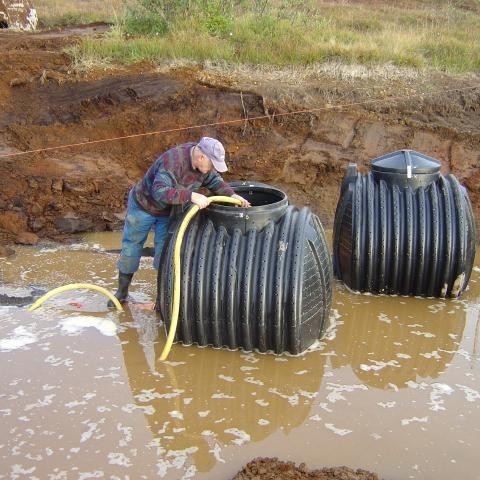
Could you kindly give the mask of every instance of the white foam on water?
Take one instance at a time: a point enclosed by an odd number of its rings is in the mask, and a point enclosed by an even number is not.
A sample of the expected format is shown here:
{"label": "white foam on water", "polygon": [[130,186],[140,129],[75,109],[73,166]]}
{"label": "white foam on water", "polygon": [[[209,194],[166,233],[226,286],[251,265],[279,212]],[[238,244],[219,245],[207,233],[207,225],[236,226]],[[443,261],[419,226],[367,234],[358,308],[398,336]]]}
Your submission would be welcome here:
{"label": "white foam on water", "polygon": [[211,397],[213,399],[232,399],[236,398],[235,396],[231,396],[227,394],[223,393],[215,393],[217,394],[212,394]]}
{"label": "white foam on water", "polygon": [[331,413],[333,412],[333,410],[329,408],[328,403],[324,402],[320,402],[319,405],[319,407],[328,412]]}
{"label": "white foam on water", "polygon": [[84,329],[92,327],[97,329],[102,334],[106,336],[114,336],[117,332],[117,324],[111,320],[99,318],[92,316],[74,316],[60,321],[62,330],[69,334],[76,335],[82,332]]}
{"label": "white foam on water", "polygon": [[421,353],[419,354],[427,359],[434,358],[440,361],[441,357],[436,350],[435,350],[431,352]]}
{"label": "white foam on water", "polygon": [[133,438],[133,427],[124,425],[120,422],[118,423],[117,424],[117,431],[123,434],[123,440],[122,438],[119,442],[119,447],[124,447],[128,446],[131,442]]}
{"label": "white foam on water", "polygon": [[88,393],[82,396],[83,400],[76,400],[69,402],[65,404],[65,407],[68,408],[72,409],[79,406],[85,406],[89,400],[96,397],[96,393]]}
{"label": "white foam on water", "polygon": [[163,362],[165,364],[174,367],[182,365],[184,365],[188,362],[180,361],[167,361],[167,360]]}
{"label": "white foam on water", "polygon": [[255,377],[249,376],[251,377],[245,377],[244,380],[245,382],[258,385],[260,386],[264,385],[264,382],[258,379],[253,378]]}
{"label": "white foam on water", "polygon": [[462,385],[456,384],[457,387],[464,392],[467,401],[472,402],[479,400],[480,400],[480,393],[477,391],[469,387]]}
{"label": "white foam on water", "polygon": [[301,389],[299,391],[300,395],[309,399],[313,399],[317,397],[319,393],[318,391],[311,392]]}
{"label": "white foam on water", "polygon": [[25,468],[21,465],[17,464],[13,464],[11,468],[11,478],[18,478],[17,475],[24,475],[31,474],[36,470],[35,466],[30,468],[30,469]]}
{"label": "white foam on water", "polygon": [[171,417],[174,418],[181,420],[185,419],[184,418],[183,413],[179,411],[175,410],[173,411],[168,412]]}
{"label": "white foam on water", "polygon": [[233,439],[232,442],[238,445],[241,445],[245,443],[250,441],[251,438],[249,434],[244,431],[237,428],[230,428],[223,431],[226,433],[228,433],[233,435],[238,438]]}
{"label": "white foam on water", "polygon": [[[160,461],[156,464],[157,468],[157,474],[163,479],[167,473],[169,469],[180,469],[184,467],[187,461],[188,457],[198,451],[198,447],[191,446],[183,450],[169,450]],[[196,468],[192,465],[190,465],[182,478],[190,478],[185,476],[196,472]],[[190,467],[194,467],[193,469]]]}
{"label": "white foam on water", "polygon": [[99,425],[100,425],[104,424],[106,420],[105,418],[101,418],[98,422],[95,422],[87,420],[82,422],[80,422],[88,427],[88,429],[81,434],[80,444],[81,443],[83,443],[91,439],[94,434],[96,434],[97,435],[93,438],[99,438],[100,433],[99,429]]}
{"label": "white foam on water", "polygon": [[391,319],[389,318],[387,314],[381,312],[378,316],[378,320],[389,324],[391,323]]}
{"label": "white foam on water", "polygon": [[332,403],[334,403],[339,400],[347,400],[342,394],[344,392],[350,393],[356,390],[368,390],[368,387],[363,384],[346,385],[342,385],[338,384],[328,383],[325,388],[331,392],[327,395],[327,400]]}
{"label": "white foam on water", "polygon": [[377,402],[377,405],[381,406],[383,408],[392,408],[396,406],[396,402],[395,401],[391,401],[389,402]]}
{"label": "white foam on water", "polygon": [[109,464],[118,465],[126,467],[130,467],[133,465],[130,459],[120,452],[112,452],[108,454]]}
{"label": "white foam on water", "polygon": [[71,367],[74,365],[74,361],[70,358],[55,357],[54,355],[50,355],[45,358],[44,362],[56,367],[59,366]]}
{"label": "white foam on water", "polygon": [[414,422],[423,423],[427,423],[428,421],[428,416],[427,416],[419,418],[420,417],[414,417],[407,419],[402,419],[401,421],[401,425],[404,426],[409,425],[409,424]]}
{"label": "white foam on water", "polygon": [[388,366],[395,367],[400,367],[400,366],[396,360],[391,360],[387,362],[372,360],[369,361],[373,364],[372,365],[362,364],[360,365],[360,369],[364,371],[371,371],[369,370],[377,371],[382,369]]}
{"label": "white foam on water", "polygon": [[349,434],[352,433],[352,430],[346,429],[341,429],[336,427],[331,423],[326,423],[325,426],[328,430],[330,430],[334,433],[340,436],[344,436]]}
{"label": "white foam on water", "polygon": [[324,333],[322,338],[326,340],[335,340],[337,332],[337,327],[344,323],[338,320],[342,317],[337,309],[332,309],[330,313],[329,320],[329,324],[327,328]]}
{"label": "white foam on water", "polygon": [[160,399],[169,399],[177,397],[181,395],[186,390],[180,389],[175,389],[171,392],[163,393],[158,392],[153,389],[144,389],[139,393],[133,397],[140,402],[145,403],[157,398]]}
{"label": "white foam on water", "polygon": [[96,470],[92,472],[79,472],[79,475],[78,480],[85,480],[95,478],[103,478],[104,476],[104,472],[100,470]]}
{"label": "white foam on water", "polygon": [[221,463],[225,463],[225,461],[220,455],[222,450],[220,445],[216,442],[215,443],[212,449],[209,450],[209,453],[212,453],[214,457],[217,461]]}
{"label": "white foam on water", "polygon": [[446,384],[440,383],[434,383],[431,385],[432,391],[430,394],[430,400],[429,405],[431,405],[430,410],[434,411],[445,410],[444,404],[444,400],[442,397],[445,395],[450,395],[454,392],[453,388]]}
{"label": "white foam on water", "polygon": [[142,412],[147,415],[152,415],[156,412],[154,407],[150,405],[146,406],[139,406],[135,404],[127,404],[121,407],[122,412],[123,411],[130,414],[138,410]]}
{"label": "white foam on water", "polygon": [[428,332],[414,331],[410,331],[410,333],[418,336],[422,336],[426,338],[434,338],[436,335],[432,333]]}
{"label": "white foam on water", "polygon": [[281,392],[276,388],[269,388],[267,392],[275,394],[277,395],[284,399],[286,399],[291,406],[298,406],[299,402],[299,395],[295,393],[296,394],[288,395],[289,394],[284,394]]}
{"label": "white foam on water", "polygon": [[35,343],[38,339],[37,335],[23,326],[17,326],[13,331],[7,338],[0,339],[0,351],[8,352],[9,351],[20,349],[30,344]]}
{"label": "white foam on water", "polygon": [[245,366],[241,366],[240,369],[242,371],[247,371],[258,370],[259,368],[260,367]]}
{"label": "white foam on water", "polygon": [[181,478],[181,480],[186,480],[192,478],[194,478],[197,472],[197,469],[195,465],[190,465],[187,469],[184,474]]}
{"label": "white foam on water", "polygon": [[[292,355],[287,352],[286,355],[293,356],[298,358],[299,357],[305,356],[313,352],[321,351],[325,349],[326,343],[324,342],[319,340],[315,340],[312,345],[311,345],[304,351],[298,354],[294,355]],[[325,337],[322,338],[326,339]]]}
{"label": "white foam on water", "polygon": [[254,355],[256,354],[250,353],[244,353],[246,354],[241,354],[240,357],[244,360],[250,363],[257,363],[259,360],[259,358]]}

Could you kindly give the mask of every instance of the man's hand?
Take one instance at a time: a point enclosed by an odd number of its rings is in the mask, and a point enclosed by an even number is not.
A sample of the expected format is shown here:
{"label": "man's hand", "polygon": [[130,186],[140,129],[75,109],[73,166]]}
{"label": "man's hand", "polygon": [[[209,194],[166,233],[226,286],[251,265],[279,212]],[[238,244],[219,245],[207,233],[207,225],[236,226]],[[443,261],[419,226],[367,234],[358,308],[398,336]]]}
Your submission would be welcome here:
{"label": "man's hand", "polygon": [[249,201],[239,195],[235,194],[230,197],[239,200],[241,203],[240,207],[245,208],[251,207],[251,205]]}
{"label": "man's hand", "polygon": [[209,203],[208,199],[205,195],[194,192],[192,192],[191,195],[191,202],[198,206],[201,210],[209,205]]}

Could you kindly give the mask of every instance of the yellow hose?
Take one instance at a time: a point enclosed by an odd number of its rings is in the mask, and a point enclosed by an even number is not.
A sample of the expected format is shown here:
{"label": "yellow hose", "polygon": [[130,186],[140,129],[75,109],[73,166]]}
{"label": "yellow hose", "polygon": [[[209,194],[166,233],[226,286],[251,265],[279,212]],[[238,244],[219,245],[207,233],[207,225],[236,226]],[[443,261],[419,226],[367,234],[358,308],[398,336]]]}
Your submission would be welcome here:
{"label": "yellow hose", "polygon": [[[175,242],[174,251],[174,278],[173,301],[171,320],[170,329],[168,334],[166,343],[163,349],[160,357],[160,361],[166,360],[171,348],[176,332],[178,321],[180,302],[180,298],[181,282],[180,278],[181,274],[180,256],[181,246],[186,229],[193,216],[198,212],[199,208],[197,205],[192,205],[185,216],[179,228]],[[211,196],[213,197],[208,197],[209,203],[229,203],[237,205],[241,205],[240,200],[225,196]]]}
{"label": "yellow hose", "polygon": [[124,311],[120,303],[116,297],[104,288],[93,284],[83,283],[74,283],[70,284],[56,288],[48,292],[40,298],[35,301],[29,308],[28,310],[33,311],[41,305],[47,300],[53,296],[59,293],[70,290],[79,289],[84,289],[95,290],[103,294],[109,298],[113,302],[116,307],[117,311]]}
{"label": "yellow hose", "polygon": [[[160,356],[161,361],[166,360],[171,349],[176,332],[178,321],[181,285],[180,277],[181,273],[181,264],[180,253],[184,235],[187,227],[192,218],[199,210],[198,205],[192,205],[180,225],[174,247],[174,278],[173,301],[170,330],[168,334],[166,343]],[[86,289],[95,290],[103,294],[112,300],[118,311],[124,311],[121,305],[116,297],[104,288],[93,284],[81,283],[74,283],[53,289],[33,303],[29,308],[31,312],[43,304],[46,300],[59,293],[70,290],[77,289]],[[213,196],[208,198],[209,203],[228,203],[238,205],[242,205],[240,200],[225,196]]]}

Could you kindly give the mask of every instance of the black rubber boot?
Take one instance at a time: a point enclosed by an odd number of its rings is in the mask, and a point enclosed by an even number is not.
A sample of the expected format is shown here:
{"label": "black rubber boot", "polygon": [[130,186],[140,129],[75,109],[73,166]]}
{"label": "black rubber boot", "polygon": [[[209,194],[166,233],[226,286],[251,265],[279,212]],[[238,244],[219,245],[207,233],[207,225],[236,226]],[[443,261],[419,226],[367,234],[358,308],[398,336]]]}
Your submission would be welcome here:
{"label": "black rubber boot", "polygon": [[[128,295],[128,290],[133,277],[133,273],[128,274],[119,272],[118,281],[118,287],[117,292],[113,295],[118,299],[120,303],[123,303],[126,299]],[[112,300],[109,300],[107,304],[108,307],[114,307]]]}

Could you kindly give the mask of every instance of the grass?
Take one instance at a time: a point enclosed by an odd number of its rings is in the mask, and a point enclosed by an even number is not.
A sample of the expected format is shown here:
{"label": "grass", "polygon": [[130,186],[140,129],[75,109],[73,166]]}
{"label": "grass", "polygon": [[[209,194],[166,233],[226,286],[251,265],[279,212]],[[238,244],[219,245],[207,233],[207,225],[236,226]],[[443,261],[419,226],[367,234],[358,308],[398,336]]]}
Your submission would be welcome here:
{"label": "grass", "polygon": [[122,0],[76,0],[38,0],[34,2],[39,20],[39,24],[41,28],[50,28],[81,25],[98,22],[115,23],[123,8],[122,4]]}
{"label": "grass", "polygon": [[[115,29],[102,40],[86,40],[73,52],[81,64],[113,62],[127,64],[146,60],[157,63],[182,59],[197,61],[223,61],[233,65],[268,65],[280,67],[308,66],[330,62],[371,66],[384,65],[439,70],[451,73],[480,72],[480,2],[476,0],[430,0],[418,1],[408,0],[400,7],[388,2],[327,2],[316,0],[133,0],[115,7],[93,10],[98,15],[107,16],[115,11]],[[73,3],[78,8],[83,4],[95,4],[94,0]],[[51,0],[37,3],[40,15],[40,3],[56,3]]]}

